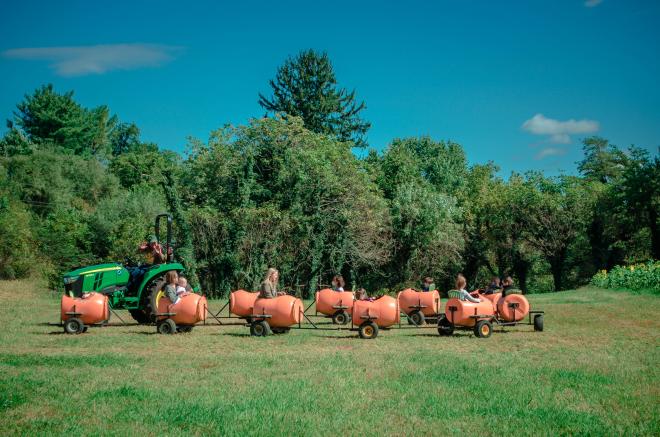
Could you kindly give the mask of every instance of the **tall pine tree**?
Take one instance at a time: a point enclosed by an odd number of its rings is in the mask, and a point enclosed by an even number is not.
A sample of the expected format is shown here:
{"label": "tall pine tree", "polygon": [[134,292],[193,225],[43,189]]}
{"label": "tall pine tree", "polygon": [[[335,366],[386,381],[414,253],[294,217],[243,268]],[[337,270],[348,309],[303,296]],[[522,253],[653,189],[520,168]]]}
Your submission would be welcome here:
{"label": "tall pine tree", "polygon": [[358,147],[367,146],[364,137],[371,125],[360,117],[360,112],[367,107],[364,102],[356,103],[355,98],[355,91],[348,92],[345,88],[338,88],[334,71],[327,53],[318,53],[311,49],[302,52],[297,56],[289,59],[278,69],[275,79],[269,81],[274,95],[269,97],[259,94],[259,104],[268,111],[274,113],[282,112],[302,118],[307,129],[319,133],[332,135],[343,141],[351,141]]}

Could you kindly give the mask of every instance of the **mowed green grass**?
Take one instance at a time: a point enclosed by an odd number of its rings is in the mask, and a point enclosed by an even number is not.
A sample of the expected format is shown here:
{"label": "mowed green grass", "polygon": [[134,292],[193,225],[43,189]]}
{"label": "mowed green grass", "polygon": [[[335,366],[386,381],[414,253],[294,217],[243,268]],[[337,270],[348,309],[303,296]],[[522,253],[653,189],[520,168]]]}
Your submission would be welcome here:
{"label": "mowed green grass", "polygon": [[[529,297],[533,307],[546,310],[545,332],[537,333],[528,325],[496,333],[489,339],[477,339],[467,330],[449,338],[439,337],[436,330],[411,328],[385,331],[375,340],[360,340],[353,331],[293,330],[288,334],[254,339],[243,326],[198,326],[191,334],[157,335],[154,327],[140,326],[93,328],[85,335],[62,335],[61,328],[46,325],[59,319],[59,297],[32,282],[0,282],[0,435],[45,435],[60,434],[83,435],[430,435],[457,434],[490,435],[555,435],[559,434],[624,435],[659,435],[660,365],[659,337],[660,297],[586,288],[575,291]],[[224,302],[211,302],[216,311]]]}

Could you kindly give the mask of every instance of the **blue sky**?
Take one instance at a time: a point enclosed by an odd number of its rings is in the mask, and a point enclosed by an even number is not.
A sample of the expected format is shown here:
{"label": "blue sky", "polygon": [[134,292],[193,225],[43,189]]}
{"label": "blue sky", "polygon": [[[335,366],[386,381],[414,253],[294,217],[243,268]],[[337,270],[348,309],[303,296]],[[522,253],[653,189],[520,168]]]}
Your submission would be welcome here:
{"label": "blue sky", "polygon": [[580,139],[596,133],[623,147],[634,143],[657,153],[660,139],[660,2],[628,0],[478,1],[435,1],[235,2],[168,2],[164,1],[64,2],[7,1],[0,5],[0,117],[9,119],[17,101],[43,83],[53,83],[59,91],[74,90],[77,99],[86,106],[106,104],[123,120],[136,122],[142,130],[143,139],[182,152],[189,136],[206,139],[210,131],[227,123],[240,124],[264,113],[257,103],[259,92],[268,92],[268,82],[285,58],[309,47],[330,53],[340,85],[354,90],[369,106],[363,115],[373,123],[368,138],[371,146],[381,151],[393,138],[423,135],[462,143],[471,164],[495,160],[504,174],[536,168],[550,174],[575,172],[575,162],[581,158]]}

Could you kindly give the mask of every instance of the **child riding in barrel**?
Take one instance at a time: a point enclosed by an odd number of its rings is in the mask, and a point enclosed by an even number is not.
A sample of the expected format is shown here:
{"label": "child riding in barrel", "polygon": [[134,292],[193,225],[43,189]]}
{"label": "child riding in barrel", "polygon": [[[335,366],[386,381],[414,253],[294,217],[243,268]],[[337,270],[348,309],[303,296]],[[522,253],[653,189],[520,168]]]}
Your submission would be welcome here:
{"label": "child riding in barrel", "polygon": [[456,289],[460,294],[459,300],[468,301],[475,303],[481,302],[481,299],[472,296],[466,289],[467,284],[466,279],[460,272],[457,276],[455,285]]}

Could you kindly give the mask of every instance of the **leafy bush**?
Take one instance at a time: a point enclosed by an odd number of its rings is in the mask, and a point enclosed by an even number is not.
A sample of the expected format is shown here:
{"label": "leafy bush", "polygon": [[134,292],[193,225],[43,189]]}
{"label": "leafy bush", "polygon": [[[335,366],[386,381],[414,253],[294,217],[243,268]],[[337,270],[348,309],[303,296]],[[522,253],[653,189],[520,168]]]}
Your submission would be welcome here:
{"label": "leafy bush", "polygon": [[645,264],[639,264],[627,266],[616,266],[609,272],[602,270],[595,274],[591,281],[592,285],[603,288],[624,288],[634,290],[651,290],[660,294],[660,261],[650,261]]}

